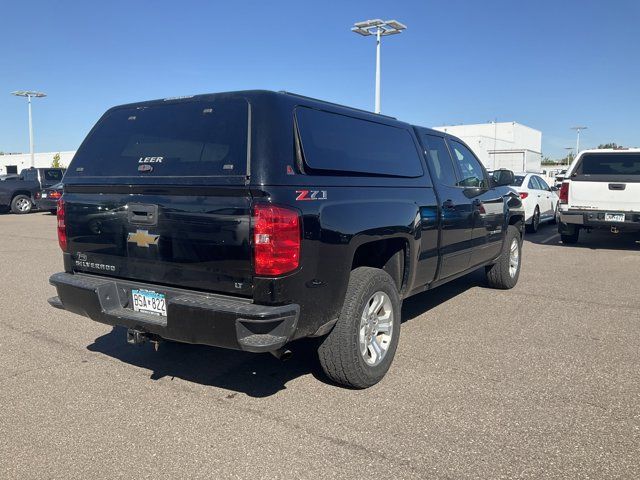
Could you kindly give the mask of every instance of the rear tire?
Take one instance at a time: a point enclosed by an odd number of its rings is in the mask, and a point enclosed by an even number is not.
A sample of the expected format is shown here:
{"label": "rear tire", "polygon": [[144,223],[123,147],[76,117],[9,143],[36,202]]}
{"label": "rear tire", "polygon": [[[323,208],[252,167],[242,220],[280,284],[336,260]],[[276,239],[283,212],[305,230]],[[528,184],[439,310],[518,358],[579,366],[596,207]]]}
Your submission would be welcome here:
{"label": "rear tire", "polygon": [[487,280],[490,287],[497,289],[511,289],[517,284],[521,267],[522,249],[522,239],[519,231],[514,225],[509,225],[502,251],[497,261],[492,265],[486,267]]}
{"label": "rear tire", "polygon": [[533,214],[531,224],[526,224],[526,231],[529,233],[536,233],[538,230],[539,225],[540,221],[540,211],[538,206],[536,206]]}
{"label": "rear tire", "polygon": [[563,244],[575,244],[578,242],[579,236],[579,229],[575,229],[575,232],[571,234],[561,234],[561,240]]}
{"label": "rear tire", "polygon": [[31,199],[25,195],[19,194],[14,197],[11,202],[11,209],[12,213],[17,214],[25,214],[29,213],[32,209],[33,205]]}
{"label": "rear tire", "polygon": [[401,302],[397,287],[389,274],[382,270],[368,267],[359,267],[351,272],[345,299],[339,318],[333,329],[322,341],[318,348],[318,355],[321,366],[327,376],[336,383],[346,386],[360,389],[369,387],[379,382],[384,376],[392,363],[399,340],[401,317]]}
{"label": "rear tire", "polygon": [[558,223],[559,217],[558,203],[556,203],[553,219],[549,222],[554,225]]}

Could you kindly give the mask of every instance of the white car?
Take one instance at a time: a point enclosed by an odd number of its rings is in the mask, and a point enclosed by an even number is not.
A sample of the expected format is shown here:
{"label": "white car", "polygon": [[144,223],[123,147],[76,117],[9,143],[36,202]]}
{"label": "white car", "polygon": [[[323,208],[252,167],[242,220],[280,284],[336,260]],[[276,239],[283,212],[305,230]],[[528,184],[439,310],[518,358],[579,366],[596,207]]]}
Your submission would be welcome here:
{"label": "white car", "polygon": [[640,149],[599,149],[582,151],[572,163],[563,182],[560,192],[559,221],[558,229],[563,243],[572,244],[577,243],[580,230],[604,229],[616,234],[623,231],[640,232]]}
{"label": "white car", "polygon": [[540,223],[547,222],[556,223],[557,209],[559,199],[556,187],[550,187],[547,183],[540,175],[533,173],[526,173],[515,173],[515,179],[511,186],[520,196],[525,209],[525,224],[527,232],[534,233],[538,230]]}

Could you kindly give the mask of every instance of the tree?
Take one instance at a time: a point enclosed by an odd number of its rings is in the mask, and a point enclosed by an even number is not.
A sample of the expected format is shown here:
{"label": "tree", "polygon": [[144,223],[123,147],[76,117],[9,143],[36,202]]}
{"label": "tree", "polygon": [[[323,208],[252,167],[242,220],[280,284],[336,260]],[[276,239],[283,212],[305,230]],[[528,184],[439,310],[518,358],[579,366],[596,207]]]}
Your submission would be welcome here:
{"label": "tree", "polygon": [[60,159],[60,155],[61,154],[57,153],[53,156],[52,167],[53,168],[61,168]]}
{"label": "tree", "polygon": [[624,149],[625,147],[617,145],[615,142],[611,142],[611,143],[602,144],[598,145],[597,149],[614,149],[618,150],[620,149]]}

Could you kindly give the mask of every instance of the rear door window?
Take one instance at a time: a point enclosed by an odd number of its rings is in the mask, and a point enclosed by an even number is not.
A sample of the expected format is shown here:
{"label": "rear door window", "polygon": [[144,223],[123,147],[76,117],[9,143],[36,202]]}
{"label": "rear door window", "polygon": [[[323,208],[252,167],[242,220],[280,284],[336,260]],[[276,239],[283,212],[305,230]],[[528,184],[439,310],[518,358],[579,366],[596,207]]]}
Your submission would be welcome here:
{"label": "rear door window", "polygon": [[443,137],[432,135],[423,135],[422,137],[426,145],[428,153],[428,161],[434,177],[440,184],[448,186],[455,186],[458,180],[456,176],[455,169],[447,146]]}
{"label": "rear door window", "polygon": [[60,169],[44,169],[43,172],[43,176],[46,181],[51,182],[58,182],[62,179],[64,171]]}
{"label": "rear door window", "polygon": [[550,187],[549,186],[545,180],[538,176],[536,177],[541,189],[547,191],[548,191]]}
{"label": "rear door window", "polygon": [[232,176],[245,175],[247,171],[248,155],[248,104],[243,98],[205,101],[191,101],[119,108],[107,113],[90,134],[77,152],[67,174],[71,176],[110,177],[125,177],[150,176],[157,177]]}
{"label": "rear door window", "polygon": [[402,177],[419,177],[423,175],[421,159],[413,137],[407,129],[375,122],[303,107],[297,107],[296,116],[305,163],[310,169],[328,172],[345,172],[368,175],[382,175]]}

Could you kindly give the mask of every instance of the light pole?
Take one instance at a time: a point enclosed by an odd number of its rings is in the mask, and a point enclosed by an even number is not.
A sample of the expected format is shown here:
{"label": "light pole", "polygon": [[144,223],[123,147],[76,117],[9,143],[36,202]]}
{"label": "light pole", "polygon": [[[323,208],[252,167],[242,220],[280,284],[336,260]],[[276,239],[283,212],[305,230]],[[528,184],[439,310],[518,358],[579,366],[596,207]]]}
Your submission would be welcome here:
{"label": "light pole", "polygon": [[570,163],[571,158],[572,150],[573,152],[573,147],[565,147],[565,150],[567,150],[567,164],[568,166],[571,162]]}
{"label": "light pole", "polygon": [[576,130],[577,134],[576,149],[576,156],[579,152],[580,134],[581,130],[585,130],[589,127],[583,126],[577,126],[575,127],[571,127],[572,130]]}
{"label": "light pole", "polygon": [[33,132],[32,121],[31,98],[39,98],[46,97],[45,93],[34,91],[15,91],[11,93],[16,96],[27,97],[28,101],[29,134],[30,148],[31,167],[34,168],[34,151]]}
{"label": "light pole", "polygon": [[400,33],[407,28],[405,25],[395,20],[390,20],[384,21],[380,19],[375,19],[355,23],[351,30],[352,31],[363,36],[367,36],[376,35],[376,67],[375,90],[375,113],[380,113],[380,59],[381,37]]}

